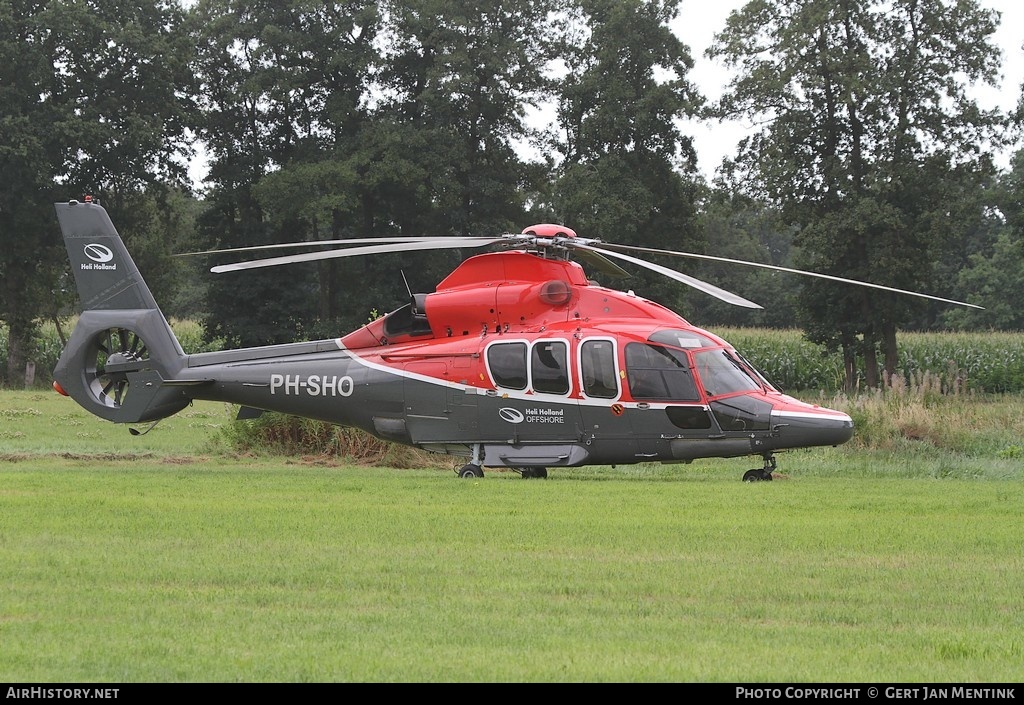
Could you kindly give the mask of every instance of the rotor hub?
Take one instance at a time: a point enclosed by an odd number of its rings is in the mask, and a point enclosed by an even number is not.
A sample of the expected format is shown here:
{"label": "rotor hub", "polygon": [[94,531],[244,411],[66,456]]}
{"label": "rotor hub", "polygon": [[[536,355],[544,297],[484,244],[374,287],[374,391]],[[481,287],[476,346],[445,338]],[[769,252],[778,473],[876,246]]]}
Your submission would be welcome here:
{"label": "rotor hub", "polygon": [[548,238],[555,238],[559,237],[566,238],[575,238],[576,234],[574,230],[558,224],[536,224],[523,229],[522,234]]}

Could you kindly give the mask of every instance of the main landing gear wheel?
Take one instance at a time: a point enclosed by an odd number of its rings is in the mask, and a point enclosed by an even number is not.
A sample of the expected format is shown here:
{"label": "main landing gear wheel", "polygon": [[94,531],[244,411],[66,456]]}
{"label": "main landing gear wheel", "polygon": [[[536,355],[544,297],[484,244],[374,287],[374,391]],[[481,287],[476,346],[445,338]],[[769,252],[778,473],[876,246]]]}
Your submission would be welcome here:
{"label": "main landing gear wheel", "polygon": [[521,475],[523,479],[546,479],[548,476],[547,469],[543,467],[524,467],[520,468],[515,468]]}
{"label": "main landing gear wheel", "polygon": [[484,476],[483,469],[478,465],[470,463],[463,466],[458,472],[458,476],[461,478],[481,478]]}
{"label": "main landing gear wheel", "polygon": [[773,472],[776,467],[776,461],[773,455],[768,454],[764,456],[765,466],[760,469],[752,469],[743,474],[743,481],[748,482],[773,481]]}

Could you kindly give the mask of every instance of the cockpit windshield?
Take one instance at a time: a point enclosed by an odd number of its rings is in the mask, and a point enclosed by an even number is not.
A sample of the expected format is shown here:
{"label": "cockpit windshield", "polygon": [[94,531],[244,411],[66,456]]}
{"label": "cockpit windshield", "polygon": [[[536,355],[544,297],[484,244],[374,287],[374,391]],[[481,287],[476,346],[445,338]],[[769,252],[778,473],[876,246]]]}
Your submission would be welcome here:
{"label": "cockpit windshield", "polygon": [[701,401],[697,382],[698,378],[708,397],[755,391],[776,390],[757,370],[738,353],[697,334],[681,335],[682,331],[668,330],[651,336],[648,343],[629,343],[625,348],[627,379],[633,398],[639,400]]}
{"label": "cockpit windshield", "polygon": [[779,387],[769,379],[745,357],[737,351],[733,351],[733,354],[743,363],[745,370],[752,374],[761,384],[766,390],[777,391],[782,391]]}
{"label": "cockpit windshield", "polygon": [[717,349],[700,351],[694,354],[697,373],[701,380],[708,396],[717,396],[730,393],[762,390],[764,386],[761,379],[755,378],[753,373],[746,368],[731,352],[725,349]]}

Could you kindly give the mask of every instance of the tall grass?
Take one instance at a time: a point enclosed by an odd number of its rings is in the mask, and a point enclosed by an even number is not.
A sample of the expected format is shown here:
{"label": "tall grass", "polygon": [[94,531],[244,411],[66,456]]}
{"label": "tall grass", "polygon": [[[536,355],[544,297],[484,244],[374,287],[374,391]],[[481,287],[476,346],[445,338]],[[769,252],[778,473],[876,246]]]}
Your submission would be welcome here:
{"label": "tall grass", "polygon": [[377,438],[360,429],[343,427],[316,420],[268,412],[255,419],[234,422],[224,425],[217,436],[211,440],[211,447],[225,449],[233,453],[246,453],[299,456],[313,456],[368,465],[381,465],[397,468],[406,468],[451,466],[451,462],[439,459],[444,457]]}

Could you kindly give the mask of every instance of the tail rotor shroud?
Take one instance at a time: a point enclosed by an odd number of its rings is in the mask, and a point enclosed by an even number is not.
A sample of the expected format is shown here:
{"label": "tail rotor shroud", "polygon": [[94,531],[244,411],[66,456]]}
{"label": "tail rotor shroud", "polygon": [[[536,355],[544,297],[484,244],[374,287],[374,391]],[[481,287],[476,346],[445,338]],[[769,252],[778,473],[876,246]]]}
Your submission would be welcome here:
{"label": "tail rotor shroud", "polygon": [[129,372],[143,370],[149,364],[149,352],[148,347],[141,337],[133,330],[123,327],[105,329],[94,336],[87,359],[92,361],[86,368],[87,385],[96,402],[110,408],[117,409],[125,405],[130,387]]}

